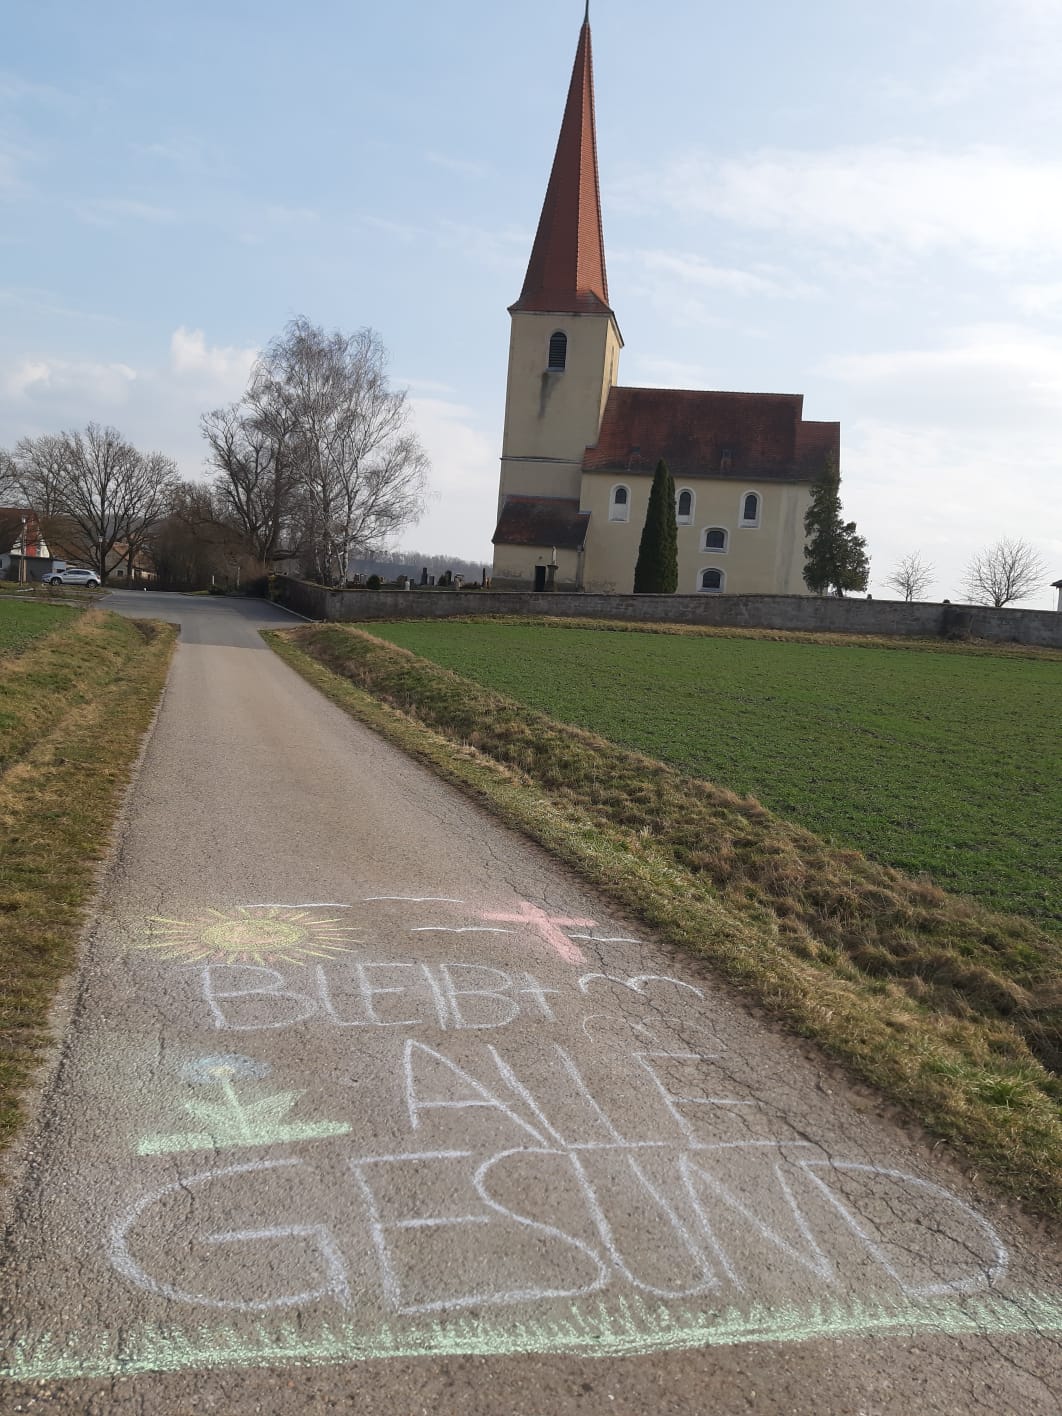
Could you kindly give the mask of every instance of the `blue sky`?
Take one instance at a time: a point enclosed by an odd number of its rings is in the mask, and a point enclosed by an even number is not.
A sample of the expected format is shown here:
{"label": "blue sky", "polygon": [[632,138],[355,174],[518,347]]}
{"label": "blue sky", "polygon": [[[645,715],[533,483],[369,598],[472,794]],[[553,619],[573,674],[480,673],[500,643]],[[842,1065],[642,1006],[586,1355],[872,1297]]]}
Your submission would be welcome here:
{"label": "blue sky", "polygon": [[[379,329],[434,463],[432,501],[402,546],[489,560],[504,393],[509,305],[518,295],[551,161],[583,10],[580,0],[511,4],[231,0],[163,6],[117,0],[9,2],[0,13],[0,443],[97,419],[177,458],[185,475],[203,475],[198,414],[239,396],[255,351],[297,313],[330,327]],[[621,383],[804,393],[806,417],[841,420],[844,505],[868,539],[874,592],[902,554],[917,550],[937,567],[933,596],[957,598],[968,556],[1002,534],[1031,540],[1054,580],[1062,569],[1062,0],[811,0],[807,3],[597,0],[592,6],[599,149],[610,293],[625,339]],[[1048,587],[1026,603],[1054,606]]]}

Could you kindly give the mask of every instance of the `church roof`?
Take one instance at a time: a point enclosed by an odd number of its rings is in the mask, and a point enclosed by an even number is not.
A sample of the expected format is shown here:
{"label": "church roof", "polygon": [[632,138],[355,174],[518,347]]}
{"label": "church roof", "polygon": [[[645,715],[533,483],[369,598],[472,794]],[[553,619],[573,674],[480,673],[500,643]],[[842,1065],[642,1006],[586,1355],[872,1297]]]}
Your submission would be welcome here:
{"label": "church roof", "polygon": [[513,495],[506,497],[493,538],[495,544],[578,549],[583,546],[589,521],[589,513],[580,512],[578,499],[556,498]]}
{"label": "church roof", "polygon": [[631,388],[615,386],[610,390],[596,446],[587,447],[582,466],[584,471],[616,471],[632,475],[651,475],[661,457],[674,477],[750,478],[803,482],[814,481],[831,461],[835,467],[839,463],[840,425],[835,422],[807,422],[802,419],[803,395]]}
{"label": "church roof", "polygon": [[511,311],[594,313],[609,310],[598,174],[590,25],[587,17],[582,26],[555,157],[522,292]]}

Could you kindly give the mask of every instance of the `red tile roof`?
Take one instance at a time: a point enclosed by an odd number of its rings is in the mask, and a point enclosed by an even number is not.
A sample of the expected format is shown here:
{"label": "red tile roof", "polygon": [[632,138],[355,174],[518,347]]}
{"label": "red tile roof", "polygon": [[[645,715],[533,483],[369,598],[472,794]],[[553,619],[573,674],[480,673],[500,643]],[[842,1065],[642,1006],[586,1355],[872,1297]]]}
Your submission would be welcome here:
{"label": "red tile roof", "polygon": [[830,460],[839,461],[840,424],[802,421],[802,395],[764,394],[613,387],[608,397],[597,444],[586,449],[582,470],[652,474],[659,459],[664,459],[674,477],[702,476],[803,481],[814,481]]}
{"label": "red tile roof", "polygon": [[584,21],[580,36],[556,152],[522,293],[511,311],[595,313],[609,310],[598,176],[590,25]]}
{"label": "red tile roof", "polygon": [[509,496],[504,503],[493,539],[494,544],[578,549],[583,546],[589,521],[589,513],[580,512],[578,499],[523,496]]}

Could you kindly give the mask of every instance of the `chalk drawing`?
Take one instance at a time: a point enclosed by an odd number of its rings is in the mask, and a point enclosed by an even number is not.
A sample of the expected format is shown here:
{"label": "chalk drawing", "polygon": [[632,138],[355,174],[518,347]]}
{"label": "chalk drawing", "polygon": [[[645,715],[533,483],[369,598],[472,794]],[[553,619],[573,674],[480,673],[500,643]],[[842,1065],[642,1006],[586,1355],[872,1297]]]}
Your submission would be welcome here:
{"label": "chalk drawing", "polygon": [[462,935],[460,934],[476,933],[509,935],[514,934],[516,931],[486,926],[447,927],[439,926],[419,926],[411,929],[409,933],[444,933]]}
{"label": "chalk drawing", "polygon": [[607,1043],[627,1048],[633,1040],[643,1049],[647,1042],[653,1050],[659,1049],[664,1056],[665,1043],[654,1029],[670,1024],[678,1035],[684,1039],[692,1033],[703,1033],[712,1045],[712,1051],[696,1054],[707,1060],[718,1057],[720,1045],[717,1036],[709,1026],[675,1016],[664,1016],[652,1024],[630,1019],[621,1014],[606,1012],[599,1012],[583,1016],[580,1028],[585,1037],[593,1043]]}
{"label": "chalk drawing", "polygon": [[486,912],[481,915],[483,919],[504,923],[525,924],[561,956],[566,962],[577,964],[586,962],[585,956],[563,931],[566,927],[594,928],[596,922],[591,919],[550,916],[542,909],[527,901],[521,901],[517,913]]}
{"label": "chalk drawing", "polygon": [[404,1315],[457,1311],[463,1308],[577,1297],[598,1291],[610,1280],[606,1266],[588,1245],[559,1229],[519,1213],[497,1201],[487,1190],[486,1178],[492,1168],[509,1156],[560,1155],[557,1151],[522,1148],[492,1156],[477,1167],[472,1182],[479,1197],[487,1207],[502,1218],[537,1235],[540,1247],[556,1244],[575,1252],[585,1257],[593,1271],[593,1279],[561,1288],[555,1286],[489,1289],[468,1293],[451,1293],[442,1299],[418,1302],[404,1301],[387,1232],[492,1223],[490,1216],[481,1214],[412,1216],[383,1221],[375,1192],[363,1170],[366,1165],[424,1163],[468,1158],[470,1153],[449,1151],[373,1157],[352,1162],[352,1169],[370,1214],[370,1230],[378,1259],[385,1296],[396,1311]]}
{"label": "chalk drawing", "polygon": [[315,974],[319,999],[328,1018],[335,1025],[343,1027],[377,1027],[416,1026],[420,1021],[419,1017],[380,1018],[374,1000],[378,996],[406,994],[409,990],[405,985],[381,984],[373,982],[372,971],[381,970],[420,971],[414,962],[354,963],[351,972],[351,979],[354,983],[357,1014],[351,1017],[343,1016],[336,1007],[327,977],[321,965],[316,967]]}
{"label": "chalk drawing", "polygon": [[254,902],[246,904],[243,908],[254,909],[294,910],[329,908],[334,909],[348,909],[352,908],[351,904],[339,902],[299,902],[295,903],[273,902]]}
{"label": "chalk drawing", "polygon": [[[406,1105],[411,1127],[415,1132],[421,1124],[421,1113],[428,1110],[459,1110],[478,1107],[492,1108],[533,1139],[540,1146],[546,1146],[545,1137],[467,1072],[435,1049],[410,1038],[405,1044],[403,1060]],[[433,1071],[443,1087],[453,1088],[455,1084],[465,1090],[463,1095],[449,1094],[431,1099],[424,1097],[417,1079],[418,1063],[422,1073],[426,1067]]]}
{"label": "chalk drawing", "polygon": [[705,994],[698,988],[682,980],[669,976],[650,974],[635,975],[628,978],[597,972],[585,974],[578,979],[578,986],[581,992],[588,993],[591,982],[600,981],[611,982],[627,988],[637,993],[644,993],[646,984],[652,982],[666,983],[690,991],[703,1000]]}
{"label": "chalk drawing", "polygon": [[726,1347],[896,1337],[908,1343],[926,1335],[942,1338],[1014,1337],[1062,1333],[1062,1297],[1023,1290],[1008,1296],[987,1294],[971,1299],[829,1301],[779,1305],[756,1303],[707,1311],[695,1306],[666,1307],[659,1300],[649,1303],[634,1295],[621,1303],[598,1298],[554,1309],[540,1318],[525,1313],[517,1324],[491,1315],[457,1315],[441,1324],[373,1327],[351,1321],[301,1315],[298,1322],[264,1315],[249,1327],[222,1323],[209,1330],[147,1323],[124,1326],[120,1334],[68,1331],[15,1341],[0,1379],[37,1383],[127,1375],[287,1366],[320,1366],[423,1357],[542,1355],[571,1356],[628,1356]]}
{"label": "chalk drawing", "polygon": [[571,932],[568,937],[573,940],[580,940],[598,943],[621,943],[640,944],[644,942],[633,937],[623,936],[612,936],[587,933],[579,933]]}
{"label": "chalk drawing", "polygon": [[379,896],[365,897],[365,903],[380,902],[436,903],[465,904],[464,900],[448,897],[421,896],[381,895]]}
{"label": "chalk drawing", "polygon": [[138,1143],[137,1151],[141,1156],[243,1146],[267,1146],[296,1141],[322,1139],[350,1133],[350,1125],[339,1122],[315,1122],[289,1123],[285,1119],[305,1092],[301,1090],[286,1091],[252,1101],[239,1097],[234,1086],[234,1078],[260,1080],[272,1070],[265,1065],[239,1056],[227,1056],[203,1059],[184,1071],[185,1080],[194,1082],[214,1082],[223,1098],[219,1103],[190,1099],[181,1102],[183,1107],[205,1130],[145,1135]]}
{"label": "chalk drawing", "polygon": [[876,1260],[909,1296],[927,1298],[952,1293],[972,1291],[982,1285],[982,1276],[945,1283],[909,1285],[889,1259],[885,1245],[874,1238],[849,1206],[812,1171],[827,1168],[839,1174],[861,1174],[894,1180],[901,1186],[913,1186],[953,1207],[984,1233],[994,1252],[993,1262],[984,1269],[983,1282],[994,1283],[1003,1277],[1009,1264],[1009,1255],[998,1234],[991,1225],[970,1206],[942,1187],[895,1170],[863,1164],[825,1161],[803,1161],[802,1167]]}
{"label": "chalk drawing", "polygon": [[256,964],[280,963],[301,964],[312,958],[328,958],[345,953],[364,940],[347,924],[337,918],[320,918],[312,913],[313,906],[247,906],[228,911],[210,909],[190,919],[152,918],[146,936],[137,942],[137,948],[155,952],[160,958],[191,963],[217,962]]}
{"label": "chalk drawing", "polygon": [[[318,1013],[320,1006],[318,999],[285,987],[286,981],[279,971],[266,967],[241,964],[208,965],[200,970],[202,993],[217,1029],[232,1031],[253,1031],[283,1029],[304,1021]],[[239,999],[251,999],[260,1008],[263,1002],[273,1016],[241,1023],[233,1021],[230,1015],[221,1005]],[[248,987],[218,988],[225,974],[237,975],[235,982],[243,982]],[[276,1004],[281,1004],[282,1016],[275,1016]]]}
{"label": "chalk drawing", "polygon": [[[575,990],[545,986],[533,973],[457,962],[430,965],[413,960],[367,961],[350,957],[335,961],[333,972],[318,964],[310,970],[300,968],[295,986],[278,970],[258,965],[223,963],[202,965],[199,972],[203,1000],[215,1030],[241,1032],[287,1029],[311,1021],[338,1028],[435,1026],[441,1029],[487,1029],[507,1027],[520,1016],[529,1022],[557,1020],[550,999],[568,994],[577,997]],[[407,976],[400,985],[379,981],[379,971],[403,971]],[[410,995],[410,1003],[379,1006],[374,1000],[385,995]]]}
{"label": "chalk drawing", "polygon": [[134,1259],[129,1246],[130,1232],[144,1213],[171,1195],[182,1195],[187,1199],[189,1191],[217,1180],[239,1175],[255,1175],[284,1168],[301,1168],[305,1163],[295,1159],[275,1159],[204,1171],[156,1190],[141,1198],[113,1227],[109,1247],[110,1260],[115,1269],[139,1288],[182,1303],[247,1312],[258,1312],[276,1308],[306,1304],[320,1298],[329,1298],[345,1308],[350,1306],[350,1288],[343,1259],[329,1231],[323,1226],[292,1224],[249,1230],[214,1233],[203,1237],[200,1242],[212,1245],[259,1244],[294,1238],[311,1240],[324,1267],[326,1281],[317,1288],[296,1293],[256,1299],[222,1299],[182,1290],[154,1278]]}

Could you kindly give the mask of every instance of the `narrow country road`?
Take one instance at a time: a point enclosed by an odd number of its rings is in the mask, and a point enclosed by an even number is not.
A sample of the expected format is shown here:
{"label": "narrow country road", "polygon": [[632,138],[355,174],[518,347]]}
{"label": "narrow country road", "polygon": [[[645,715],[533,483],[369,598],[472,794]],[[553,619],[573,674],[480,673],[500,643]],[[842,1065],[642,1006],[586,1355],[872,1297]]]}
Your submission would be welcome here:
{"label": "narrow country road", "polygon": [[260,603],[114,593],[111,609],[180,621],[181,637],[167,691],[96,907],[55,1070],[16,1177],[4,1255],[0,1411],[173,1413],[590,1413],[1056,1414],[1062,1404],[1062,1301],[1053,1242],[890,1121],[872,1096],[846,1086],[807,1048],[750,1013],[693,960],[664,950],[556,863],[331,706],[264,647],[258,628],[292,619]]}

